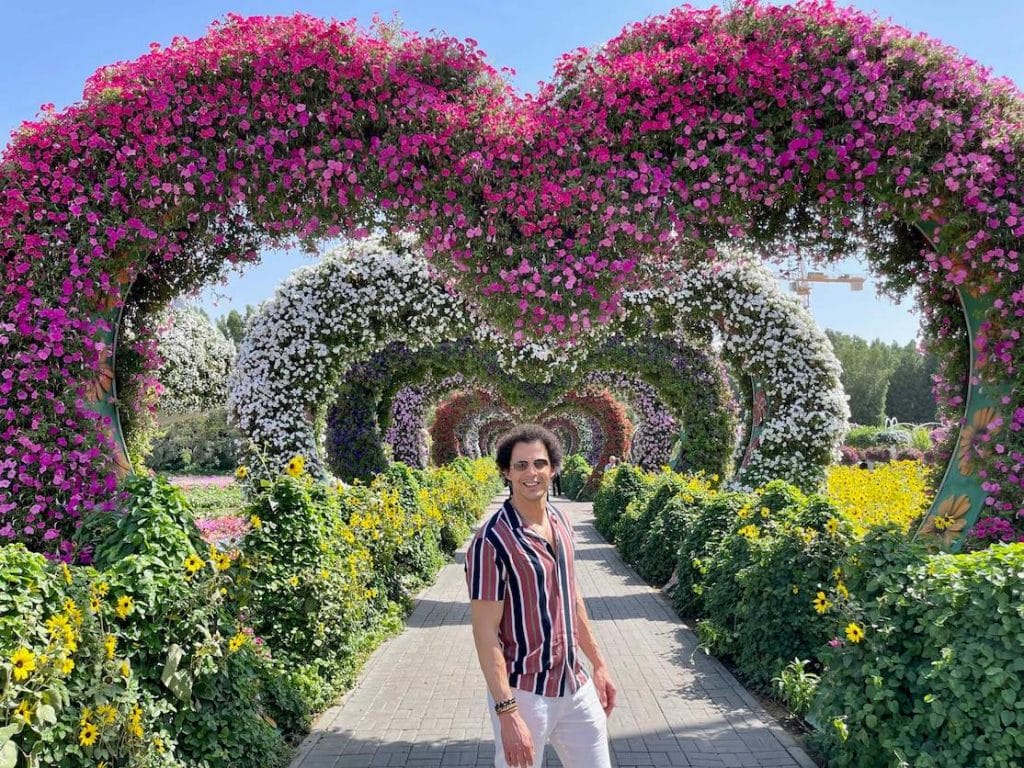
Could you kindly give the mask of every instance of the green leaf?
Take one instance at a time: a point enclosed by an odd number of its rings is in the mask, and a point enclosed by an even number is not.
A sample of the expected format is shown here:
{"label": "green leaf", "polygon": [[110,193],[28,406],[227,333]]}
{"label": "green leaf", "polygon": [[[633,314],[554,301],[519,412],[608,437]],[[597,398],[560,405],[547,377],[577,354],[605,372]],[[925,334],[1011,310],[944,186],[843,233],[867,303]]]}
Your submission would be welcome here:
{"label": "green leaf", "polygon": [[15,768],[18,757],[18,751],[14,741],[6,741],[0,748],[0,768]]}
{"label": "green leaf", "polygon": [[37,708],[36,715],[40,723],[50,724],[51,725],[56,724],[57,720],[56,712],[53,706],[46,704],[42,704]]}

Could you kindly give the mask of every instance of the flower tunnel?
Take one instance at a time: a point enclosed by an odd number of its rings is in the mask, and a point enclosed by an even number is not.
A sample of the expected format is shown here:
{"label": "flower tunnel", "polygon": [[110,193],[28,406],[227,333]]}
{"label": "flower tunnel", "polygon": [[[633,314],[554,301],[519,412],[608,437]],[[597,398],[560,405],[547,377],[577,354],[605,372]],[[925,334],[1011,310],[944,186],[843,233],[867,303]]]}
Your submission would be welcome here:
{"label": "flower tunnel", "polygon": [[[205,34],[100,70],[86,82],[82,102],[24,124],[0,158],[4,290],[0,298],[0,409],[4,414],[0,523],[6,536],[57,556],[70,556],[70,534],[83,514],[114,505],[119,477],[131,467],[119,422],[138,423],[154,367],[151,317],[168,302],[290,238],[314,248],[325,239],[374,229],[411,233],[448,288],[429,280],[425,269],[358,255],[339,267],[354,283],[383,268],[406,293],[374,298],[393,302],[368,319],[363,295],[356,322],[312,323],[318,334],[254,342],[284,352],[246,360],[241,377],[274,395],[234,401],[246,433],[275,453],[303,452],[319,463],[309,427],[312,406],[329,396],[353,349],[362,355],[440,325],[453,340],[485,325],[526,355],[539,338],[564,350],[584,346],[621,318],[633,296],[656,296],[681,270],[710,275],[723,260],[721,244],[738,243],[767,252],[796,249],[819,263],[860,249],[893,290],[917,290],[932,350],[945,365],[938,392],[947,419],[965,424],[935,504],[945,529],[985,514],[1013,516],[1024,507],[1024,410],[1020,382],[1024,293],[1019,264],[1024,215],[1020,93],[954,51],[851,9],[806,2],[782,8],[750,1],[728,11],[681,8],[631,26],[597,51],[578,51],[559,59],[553,81],[528,98],[515,93],[473,45],[446,37],[384,36],[306,16],[230,18]],[[767,414],[741,470],[752,480],[818,463],[824,440],[803,458],[785,441],[796,433]],[[278,388],[283,364],[311,381],[301,395]],[[750,389],[765,392],[766,414],[780,406],[763,380]],[[463,312],[433,314],[456,300]],[[282,411],[280,421],[259,415],[263,408]]]}

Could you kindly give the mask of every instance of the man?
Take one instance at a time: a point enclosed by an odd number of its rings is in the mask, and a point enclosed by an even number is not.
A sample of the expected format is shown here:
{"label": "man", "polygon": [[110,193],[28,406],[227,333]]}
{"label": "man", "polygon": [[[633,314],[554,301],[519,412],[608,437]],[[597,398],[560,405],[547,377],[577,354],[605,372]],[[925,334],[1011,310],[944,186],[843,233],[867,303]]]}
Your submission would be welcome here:
{"label": "man", "polygon": [[[548,487],[562,460],[562,448],[555,434],[538,425],[522,425],[507,433],[497,448],[497,465],[512,489],[508,501],[478,529],[467,552],[466,565],[474,640],[488,690],[496,747],[496,768],[540,768],[546,743],[551,742],[565,768],[610,768],[606,721],[615,706],[616,690],[596,642],[576,582],[574,568],[575,542],[570,520],[548,503]],[[579,658],[581,648],[594,668],[590,679]]]}

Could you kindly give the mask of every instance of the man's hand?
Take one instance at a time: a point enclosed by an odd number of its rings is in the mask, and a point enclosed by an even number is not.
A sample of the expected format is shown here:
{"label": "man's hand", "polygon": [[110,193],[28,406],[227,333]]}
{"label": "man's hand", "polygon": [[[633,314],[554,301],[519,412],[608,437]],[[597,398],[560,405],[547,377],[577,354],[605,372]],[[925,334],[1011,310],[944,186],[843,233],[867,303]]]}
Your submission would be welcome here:
{"label": "man's hand", "polygon": [[501,731],[502,748],[504,752],[506,762],[510,768],[531,768],[534,764],[534,747],[531,734],[524,720],[517,710],[510,713],[498,715]]}
{"label": "man's hand", "polygon": [[598,696],[601,705],[604,710],[606,717],[611,715],[615,705],[616,695],[616,688],[612,682],[607,667],[602,665],[593,669],[593,680]]}

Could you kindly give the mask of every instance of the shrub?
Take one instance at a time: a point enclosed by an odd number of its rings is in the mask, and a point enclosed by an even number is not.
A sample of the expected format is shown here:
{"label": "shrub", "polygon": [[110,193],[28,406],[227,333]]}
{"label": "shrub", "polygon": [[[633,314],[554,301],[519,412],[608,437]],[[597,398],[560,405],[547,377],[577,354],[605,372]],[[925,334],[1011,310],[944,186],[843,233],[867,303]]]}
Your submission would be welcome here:
{"label": "shrub", "polygon": [[679,542],[677,566],[678,585],[673,594],[674,606],[681,616],[692,617],[703,615],[705,580],[709,560],[719,547],[726,532],[730,529],[740,510],[752,502],[752,497],[749,493],[708,491],[693,493],[689,502],[684,499],[677,501],[684,507],[679,513],[688,519],[683,535]]}
{"label": "shrub", "polygon": [[228,423],[226,408],[215,408],[207,411],[177,416],[163,417],[158,431],[146,460],[146,466],[158,472],[178,472],[198,474],[228,473],[234,469],[238,462],[236,443],[240,436],[237,430]]}
{"label": "shrub", "polygon": [[628,464],[624,464],[604,474],[593,504],[596,528],[608,541],[614,541],[615,526],[620,515],[624,512],[630,501],[643,492],[649,480],[647,474],[640,468]]}
{"label": "shrub", "polygon": [[[669,471],[652,476],[643,491],[628,504],[626,510],[619,518],[615,527],[615,541],[624,560],[638,571],[645,580],[649,571],[643,557],[644,546],[656,526],[661,528],[661,519],[666,507],[672,500],[690,487],[690,481],[686,476]],[[670,560],[674,566],[675,554],[672,543],[670,543],[671,555]]]}
{"label": "shrub", "polygon": [[1018,766],[1024,759],[1024,722],[1021,718],[1023,662],[1020,652],[1024,618],[1018,608],[1024,600],[1024,545],[999,545],[969,555],[926,555],[895,530],[871,532],[855,553],[860,563],[854,594],[858,597],[835,627],[840,637],[844,623],[856,623],[865,633],[861,643],[844,642],[824,655],[828,666],[817,704],[824,722],[835,725],[825,731],[831,764],[839,768],[908,765],[926,768]]}
{"label": "shrub", "polygon": [[581,498],[581,493],[593,470],[585,458],[580,454],[571,454],[565,457],[561,471],[561,488],[565,496],[571,499]]}
{"label": "shrub", "polygon": [[165,478],[130,475],[123,482],[122,502],[116,512],[96,512],[86,518],[76,535],[76,542],[82,547],[92,547],[92,562],[99,570],[110,568],[130,554],[148,555],[160,562],[166,569],[177,569],[189,555],[204,551],[206,546],[194,521],[194,515],[182,491],[170,485]]}
{"label": "shrub", "polygon": [[704,618],[727,630],[710,650],[729,655],[753,685],[764,688],[792,657],[812,658],[830,636],[831,622],[828,609],[817,611],[814,605],[843,604],[848,592],[841,573],[852,529],[841,520],[837,509],[821,496],[805,497],[794,487],[780,481],[772,481],[740,512],[718,547],[707,559],[704,595]]}
{"label": "shrub", "polygon": [[875,436],[874,441],[874,445],[897,447],[911,445],[911,434],[906,430],[898,428],[891,428],[879,431]]}
{"label": "shrub", "polygon": [[877,435],[885,430],[883,428],[874,426],[855,425],[851,427],[845,438],[845,444],[856,448],[866,448],[877,445]]}
{"label": "shrub", "polygon": [[643,539],[637,559],[636,570],[649,583],[660,586],[668,582],[676,568],[680,544],[687,530],[693,523],[693,503],[698,496],[712,492],[710,485],[701,474],[683,478],[682,486],[675,495],[660,505],[657,493],[649,505],[652,512],[645,526]]}

